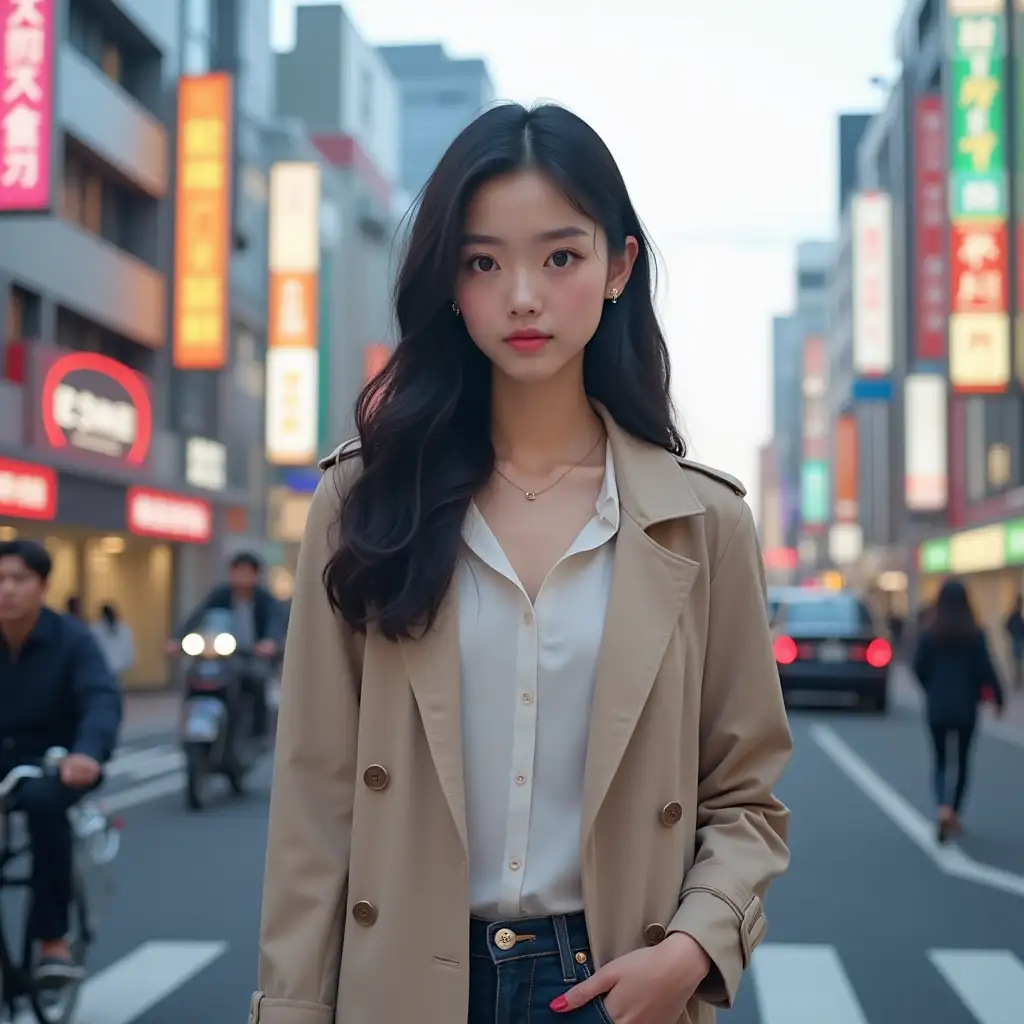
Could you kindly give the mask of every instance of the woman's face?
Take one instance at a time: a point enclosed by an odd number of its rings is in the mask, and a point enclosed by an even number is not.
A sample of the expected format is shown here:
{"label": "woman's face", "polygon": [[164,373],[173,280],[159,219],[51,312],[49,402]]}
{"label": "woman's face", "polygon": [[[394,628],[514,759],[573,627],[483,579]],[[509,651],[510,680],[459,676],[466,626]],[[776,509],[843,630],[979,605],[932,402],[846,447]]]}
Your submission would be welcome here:
{"label": "woman's face", "polygon": [[583,350],[596,331],[607,299],[615,288],[622,295],[637,253],[637,241],[630,236],[623,254],[610,260],[607,239],[601,227],[575,209],[543,175],[530,169],[491,180],[478,190],[468,208],[455,299],[472,340],[500,372],[517,381],[551,378],[568,365],[582,360]]}

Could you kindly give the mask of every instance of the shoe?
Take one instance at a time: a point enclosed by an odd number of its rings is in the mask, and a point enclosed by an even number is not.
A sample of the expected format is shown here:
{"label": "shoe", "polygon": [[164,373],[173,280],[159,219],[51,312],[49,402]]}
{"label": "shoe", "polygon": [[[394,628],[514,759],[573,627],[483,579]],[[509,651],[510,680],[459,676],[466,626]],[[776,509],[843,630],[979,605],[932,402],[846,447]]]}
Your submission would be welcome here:
{"label": "shoe", "polygon": [[85,976],[85,968],[75,963],[69,958],[53,956],[39,958],[33,973],[34,979],[40,987],[50,988],[59,987],[82,980]]}

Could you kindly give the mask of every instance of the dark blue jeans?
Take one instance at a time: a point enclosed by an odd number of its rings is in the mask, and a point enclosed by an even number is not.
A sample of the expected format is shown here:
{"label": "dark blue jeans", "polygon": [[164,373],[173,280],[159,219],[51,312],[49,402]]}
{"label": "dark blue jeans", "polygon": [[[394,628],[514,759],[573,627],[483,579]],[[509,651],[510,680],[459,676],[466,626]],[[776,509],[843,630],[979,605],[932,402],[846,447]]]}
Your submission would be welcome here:
{"label": "dark blue jeans", "polygon": [[472,919],[470,936],[470,988],[468,1024],[553,1024],[567,1021],[576,1024],[613,1024],[600,998],[576,1011],[558,1014],[550,1010],[549,1005],[553,1000],[590,975],[594,970],[584,916],[580,914],[494,923]]}

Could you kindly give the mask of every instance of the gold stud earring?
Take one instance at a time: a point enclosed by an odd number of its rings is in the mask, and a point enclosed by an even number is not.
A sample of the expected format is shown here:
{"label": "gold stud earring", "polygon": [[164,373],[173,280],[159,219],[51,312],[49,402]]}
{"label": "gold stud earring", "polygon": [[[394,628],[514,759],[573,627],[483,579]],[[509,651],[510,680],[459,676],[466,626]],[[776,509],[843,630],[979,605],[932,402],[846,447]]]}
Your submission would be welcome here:
{"label": "gold stud earring", "polygon": [[612,304],[616,304],[618,300],[619,292],[617,288],[613,288],[611,292],[610,299]]}
{"label": "gold stud earring", "polygon": [[451,307],[454,313],[457,317],[461,317],[461,311],[458,305],[454,301],[451,303]]}

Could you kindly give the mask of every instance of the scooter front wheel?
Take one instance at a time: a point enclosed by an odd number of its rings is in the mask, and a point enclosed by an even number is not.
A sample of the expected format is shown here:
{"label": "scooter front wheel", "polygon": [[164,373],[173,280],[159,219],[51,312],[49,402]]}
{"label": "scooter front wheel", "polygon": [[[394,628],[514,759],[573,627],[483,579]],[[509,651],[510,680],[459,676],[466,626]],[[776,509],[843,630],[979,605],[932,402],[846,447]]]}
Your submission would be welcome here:
{"label": "scooter front wheel", "polygon": [[210,751],[209,746],[198,744],[189,744],[186,749],[186,804],[189,810],[196,811],[204,810],[209,801],[209,789],[211,778]]}

